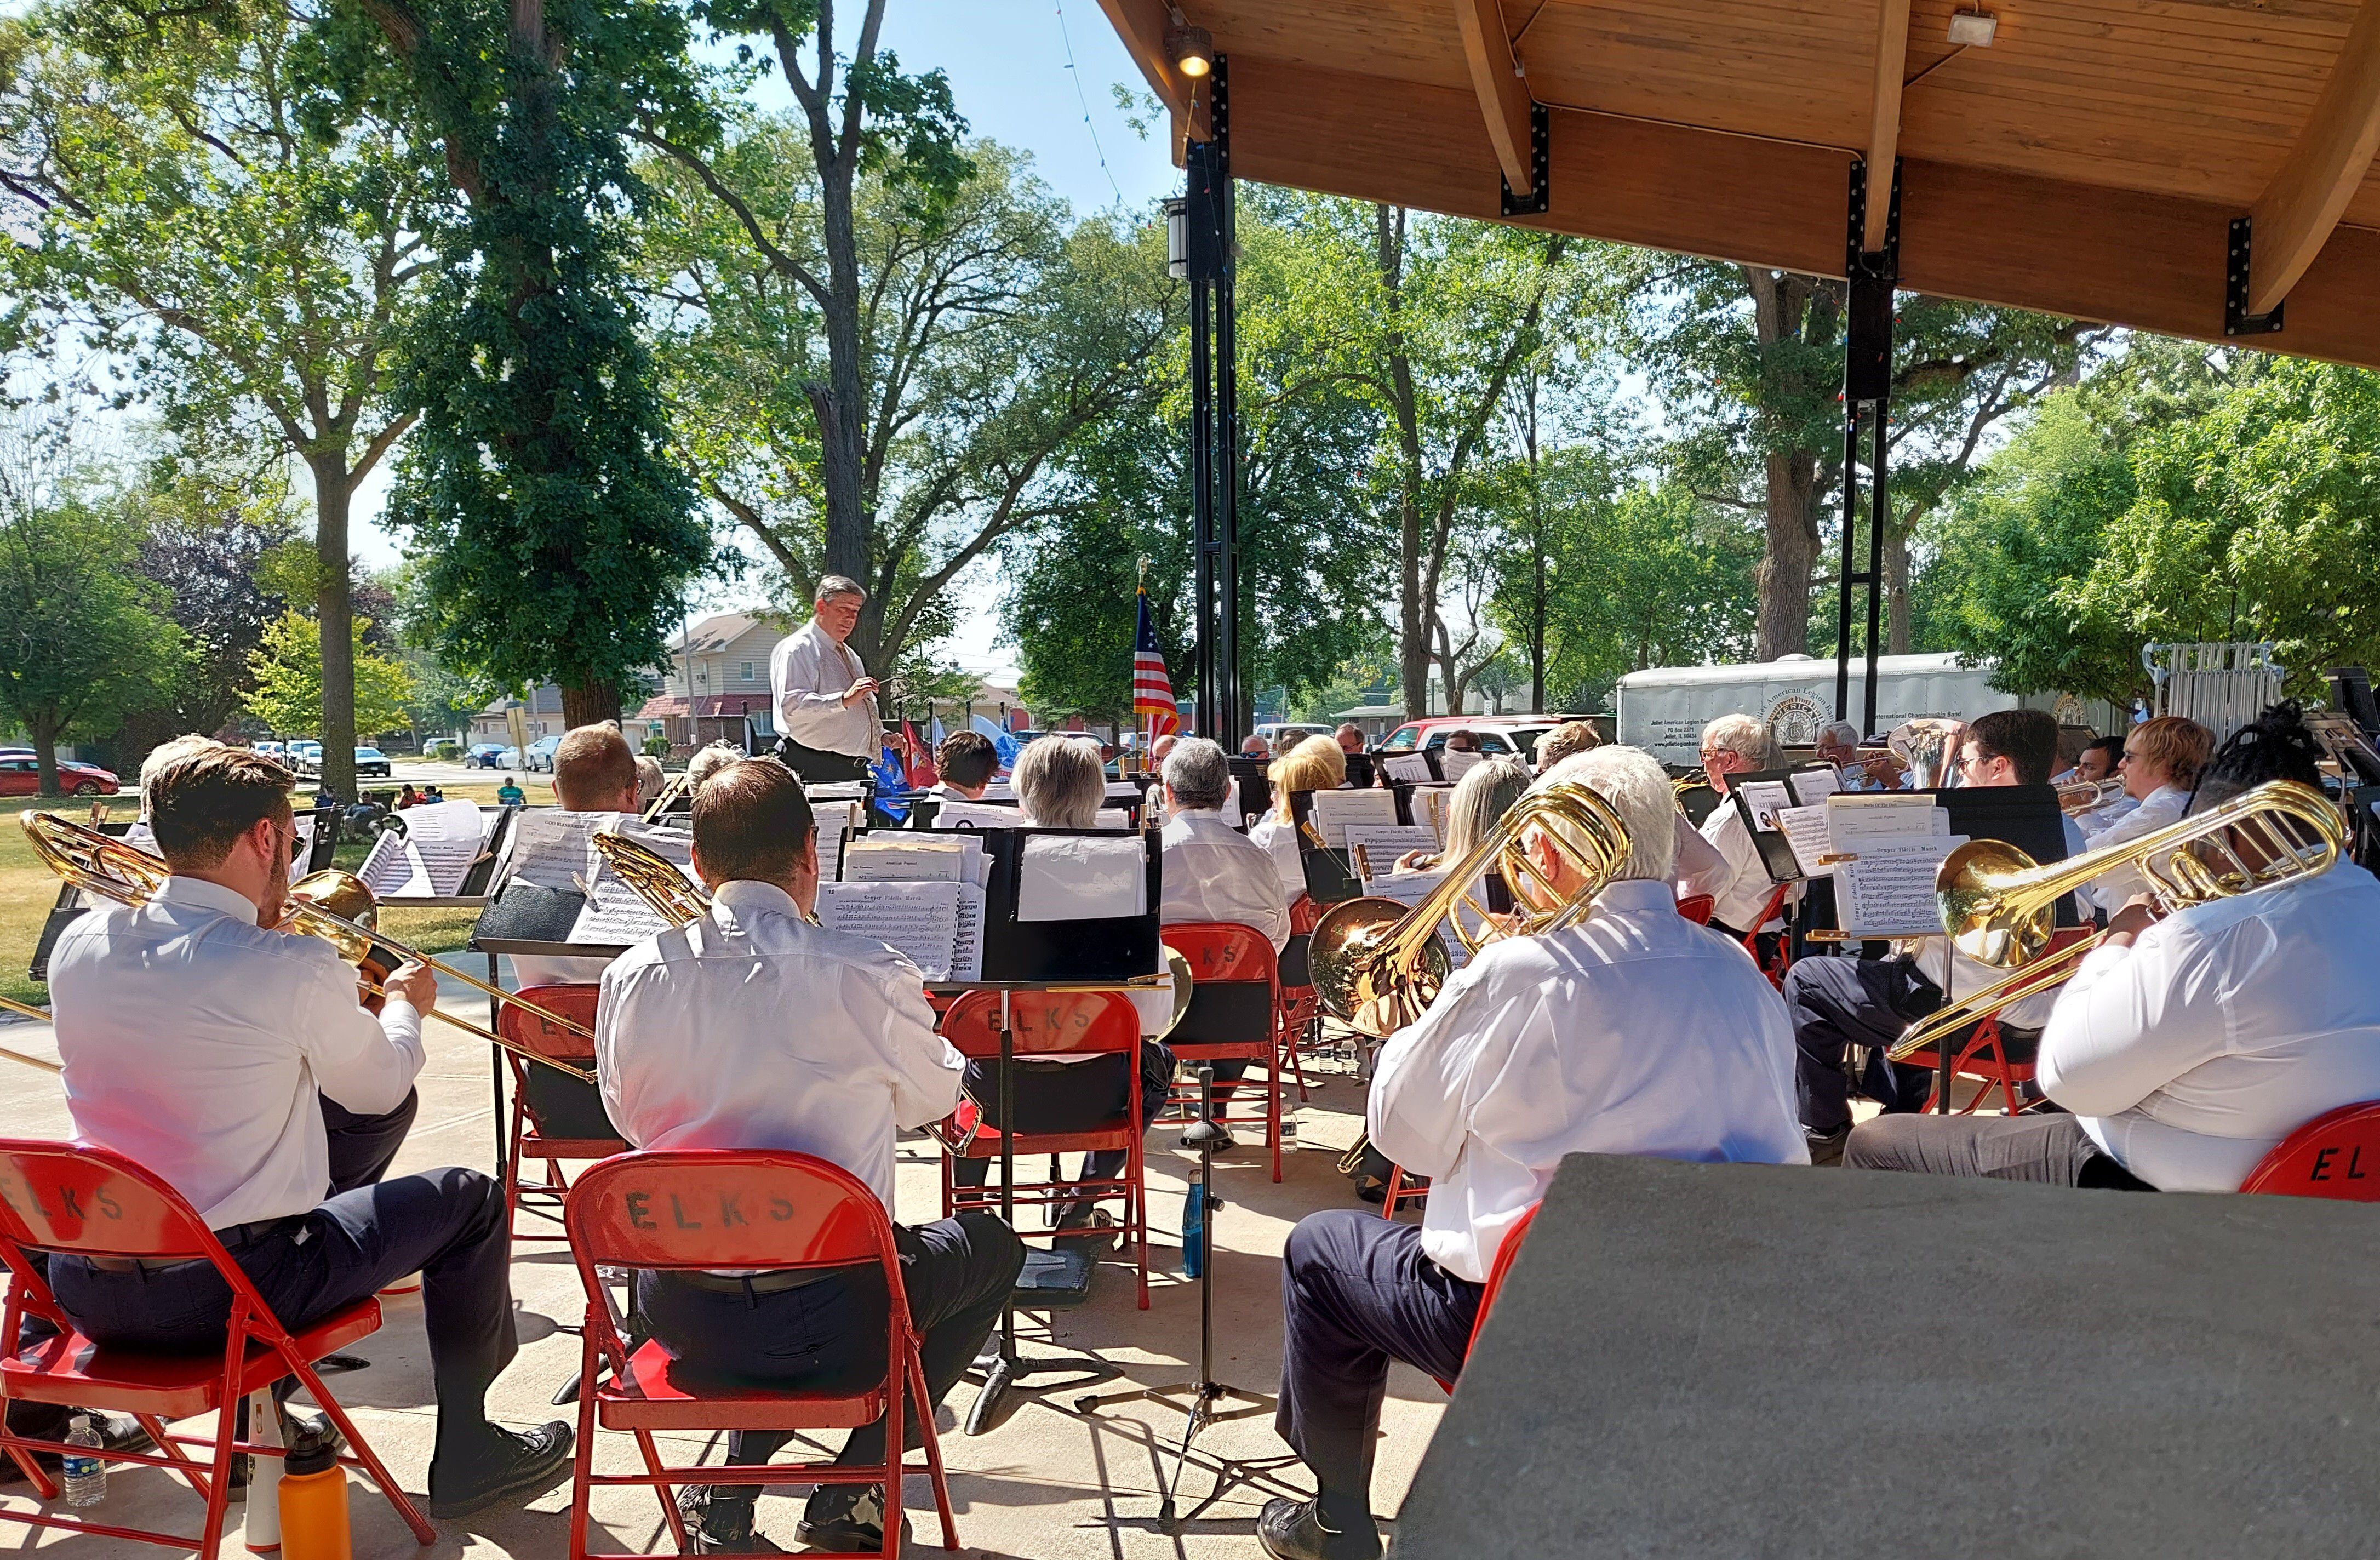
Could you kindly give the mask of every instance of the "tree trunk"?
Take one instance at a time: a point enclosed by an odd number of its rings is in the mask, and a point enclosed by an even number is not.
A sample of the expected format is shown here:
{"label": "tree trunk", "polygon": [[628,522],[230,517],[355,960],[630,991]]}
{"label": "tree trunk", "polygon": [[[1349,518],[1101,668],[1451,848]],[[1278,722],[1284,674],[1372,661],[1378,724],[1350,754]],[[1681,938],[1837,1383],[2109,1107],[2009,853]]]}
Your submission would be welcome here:
{"label": "tree trunk", "polygon": [[1930,506],[1921,501],[1888,527],[1885,540],[1884,561],[1887,589],[1888,636],[1886,652],[1896,655],[1911,653],[1913,640],[1910,590],[1910,542]]}
{"label": "tree trunk", "polygon": [[618,721],[621,717],[621,695],[616,686],[606,682],[574,680],[561,685],[565,726],[568,729],[604,721]]}
{"label": "tree trunk", "polygon": [[[820,202],[829,297],[822,305],[829,351],[828,384],[805,386],[820,434],[822,478],[826,503],[825,561],[827,570],[864,581],[870,575],[870,531],[862,486],[860,294],[852,193],[857,147],[844,149],[829,144],[813,148],[821,177]],[[884,603],[872,591],[851,638],[851,647],[872,671],[878,670]]]}
{"label": "tree trunk", "polygon": [[59,723],[54,720],[34,719],[29,722],[29,729],[35,750],[39,795],[46,799],[59,798],[64,795],[57,772],[56,743]]}
{"label": "tree trunk", "polygon": [[316,494],[317,526],[315,614],[321,643],[322,705],[321,729],[315,734],[322,746],[319,788],[321,794],[347,801],[358,797],[355,763],[354,638],[350,600],[349,526],[353,487],[342,455],[319,457],[310,461]]}
{"label": "tree trunk", "polygon": [[1765,553],[1758,572],[1758,610],[1755,655],[1761,662],[1807,651],[1811,580],[1821,540],[1815,514],[1815,458],[1807,451],[1771,452],[1766,458],[1767,515]]}

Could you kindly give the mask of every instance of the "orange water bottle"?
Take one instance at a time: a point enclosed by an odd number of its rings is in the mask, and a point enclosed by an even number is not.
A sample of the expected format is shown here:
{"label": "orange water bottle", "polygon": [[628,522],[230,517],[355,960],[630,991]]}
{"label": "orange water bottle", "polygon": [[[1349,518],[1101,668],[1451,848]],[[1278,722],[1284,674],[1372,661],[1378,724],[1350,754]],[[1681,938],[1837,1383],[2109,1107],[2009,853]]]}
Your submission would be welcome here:
{"label": "orange water bottle", "polygon": [[346,1477],[336,1457],[341,1439],[334,1430],[324,1435],[300,1437],[286,1455],[279,1493],[283,1560],[350,1560],[351,1551]]}

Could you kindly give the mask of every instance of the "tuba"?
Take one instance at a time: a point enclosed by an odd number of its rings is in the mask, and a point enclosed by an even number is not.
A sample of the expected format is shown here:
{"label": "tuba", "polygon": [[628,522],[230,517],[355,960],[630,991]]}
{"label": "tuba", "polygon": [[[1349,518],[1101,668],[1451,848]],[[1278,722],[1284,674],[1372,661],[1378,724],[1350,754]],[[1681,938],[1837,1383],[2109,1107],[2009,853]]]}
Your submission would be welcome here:
{"label": "tuba", "polygon": [[[373,959],[376,947],[424,965],[591,1042],[594,1035],[583,1026],[377,932],[373,924],[378,911],[371,890],[354,875],[334,870],[311,873],[293,884],[278,929],[329,941],[342,961],[360,968]],[[135,908],[148,904],[172,872],[163,859],[54,813],[32,811],[22,815],[22,825],[37,857],[65,882],[81,891]],[[594,1074],[525,1048],[473,1022],[442,1012],[441,1018],[497,1046],[591,1082]],[[385,994],[373,983],[373,994]]]}
{"label": "tuba", "polygon": [[2208,810],[2131,840],[2042,866],[2005,842],[1975,839],[1949,853],[1937,871],[1937,891],[1943,924],[1958,952],[2014,972],[1935,1013],[1908,1030],[1887,1053],[1899,1062],[2009,1005],[2063,982],[2100,939],[2093,938],[2050,957],[2039,957],[2052,932],[2055,905],[2070,892],[2119,869],[2134,869],[2147,881],[2151,895],[2167,913],[2326,872],[2339,861],[2348,835],[2338,810],[2320,792],[2296,782],[2273,780]]}
{"label": "tuba", "polygon": [[[1315,988],[1325,1011],[1378,1040],[1416,1020],[1430,1005],[1451,969],[1451,957],[1436,928],[1460,909],[1469,909],[1489,927],[1475,937],[1456,919],[1454,932],[1473,953],[1499,936],[1546,934],[1568,926],[1585,914],[1592,900],[1623,867],[1632,849],[1626,825],[1608,801],[1585,786],[1572,781],[1525,794],[1503,815],[1488,836],[1447,871],[1445,880],[1409,910],[1393,899],[1370,897],[1349,900],[1325,912],[1309,938],[1309,957]],[[1524,832],[1538,827],[1586,884],[1566,895],[1528,859],[1522,846]],[[1499,870],[1525,908],[1505,924],[1475,899],[1470,886],[1490,869]]]}

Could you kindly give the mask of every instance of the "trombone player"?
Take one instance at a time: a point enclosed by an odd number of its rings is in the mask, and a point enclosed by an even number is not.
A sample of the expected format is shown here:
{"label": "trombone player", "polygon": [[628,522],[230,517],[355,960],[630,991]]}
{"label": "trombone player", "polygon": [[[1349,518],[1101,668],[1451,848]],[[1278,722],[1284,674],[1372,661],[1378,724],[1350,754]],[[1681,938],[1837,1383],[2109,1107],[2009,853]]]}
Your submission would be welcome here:
{"label": "trombone player", "polygon": [[[2188,908],[2163,918],[2144,896],[2131,900],[2111,920],[2108,935],[2060,990],[2041,1041],[2036,1074],[2047,1096],[2066,1111],[1997,1117],[1895,1116],[1874,1119],[1851,1133],[1844,1165],[2130,1189],[2233,1191],[2274,1146],[2296,1127],[2340,1105],[2380,1098],[2380,974],[2369,943],[2380,918],[2380,882],[2350,861]],[[2294,703],[2282,703],[2234,735],[2208,764],[2190,808],[2194,815],[2275,779],[2318,787],[2320,750]],[[2268,864],[2253,840],[2235,828],[2228,844],[2253,867]]]}
{"label": "trombone player", "polygon": [[1325,1211],[1301,1220],[1284,1248],[1284,1367],[1276,1428],[1316,1476],[1316,1499],[1270,1501],[1259,1518],[1258,1540],[1275,1560],[1369,1560],[1382,1552],[1367,1497],[1380,1408],[1391,1359],[1402,1359],[1448,1381],[1459,1374],[1488,1272],[1507,1232],[1542,1196],[1561,1156],[1581,1151],[1705,1161],[1807,1162],[1794,1112],[1791,1032],[1782,1003],[1741,946],[1678,915],[1671,890],[1673,787],[1658,762],[1639,749],[1604,746],[1557,763],[1534,790],[1576,783],[1602,797],[1626,828],[1626,856],[1600,891],[1547,829],[1570,830],[1560,819],[1524,824],[1519,843],[1548,886],[1570,901],[1594,892],[1591,912],[1556,932],[1496,941],[1449,980],[1425,1016],[1387,1042],[1371,1088],[1367,1128],[1391,1160],[1433,1181],[1419,1227],[1352,1208]]}
{"label": "trombone player", "polygon": [[[449,1167],[329,1194],[333,1170],[321,1105],[326,1097],[363,1115],[390,1111],[406,1098],[424,1060],[419,1029],[436,996],[431,970],[410,962],[386,979],[387,1003],[376,1018],[359,1007],[354,976],[326,941],[273,931],[287,899],[295,834],[289,771],[266,755],[214,745],[163,764],[149,788],[152,828],[171,874],[146,906],[100,908],[79,919],[61,935],[50,967],[55,1024],[69,1110],[79,1140],[125,1153],[174,1186],[216,1233],[285,1325],[297,1332],[419,1270],[439,1411],[429,1483],[432,1517],[461,1517],[504,1499],[531,1499],[568,1475],[571,1428],[558,1420],[522,1435],[489,1422],[485,1390],[516,1353],[504,1189],[478,1171]],[[220,1350],[231,1296],[206,1261],[152,1265],[55,1253],[48,1269],[58,1304],[97,1342],[168,1352]]]}

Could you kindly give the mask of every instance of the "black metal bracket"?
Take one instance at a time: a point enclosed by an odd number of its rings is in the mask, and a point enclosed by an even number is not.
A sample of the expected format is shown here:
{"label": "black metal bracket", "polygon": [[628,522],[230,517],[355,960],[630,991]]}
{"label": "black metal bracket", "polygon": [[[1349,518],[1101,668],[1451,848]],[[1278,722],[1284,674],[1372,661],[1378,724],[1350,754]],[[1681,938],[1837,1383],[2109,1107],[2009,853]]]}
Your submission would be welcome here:
{"label": "black metal bracket", "polygon": [[2248,216],[2234,217],[2229,225],[2225,301],[2225,333],[2229,336],[2279,333],[2283,329],[2285,302],[2277,302],[2267,314],[2250,313],[2248,304],[2251,274],[2252,223]]}
{"label": "black metal bracket", "polygon": [[1548,210],[1549,140],[1549,112],[1545,104],[1532,102],[1530,115],[1530,166],[1534,187],[1527,198],[1515,197],[1508,178],[1500,178],[1501,192],[1501,213],[1506,217],[1546,213]]}
{"label": "black metal bracket", "polygon": [[1900,164],[1895,158],[1889,191],[1884,249],[1872,251],[1864,247],[1869,188],[1868,171],[1864,158],[1851,164],[1845,272],[1849,284],[1848,310],[1849,345],[1846,360],[1844,395],[1847,404],[1880,399],[1888,395],[1890,383],[1890,349],[1893,300],[1898,279],[1898,248],[1900,214]]}

